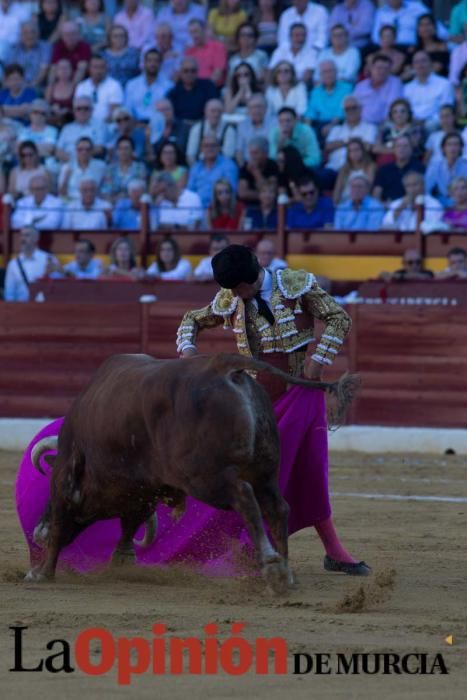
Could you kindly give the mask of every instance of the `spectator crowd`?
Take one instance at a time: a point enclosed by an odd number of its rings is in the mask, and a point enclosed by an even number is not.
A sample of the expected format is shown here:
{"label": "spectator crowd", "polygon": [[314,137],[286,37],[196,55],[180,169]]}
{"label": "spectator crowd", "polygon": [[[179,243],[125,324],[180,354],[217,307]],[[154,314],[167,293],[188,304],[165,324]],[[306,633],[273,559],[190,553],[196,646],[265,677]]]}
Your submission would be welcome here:
{"label": "spectator crowd", "polygon": [[[214,2],[118,0],[0,0],[0,185],[4,204],[9,203],[13,228],[91,230],[140,228],[142,203],[148,204],[150,229],[276,229],[278,195],[288,196],[287,226],[291,228],[332,228],[350,230],[413,229],[422,215],[422,230],[467,229],[467,32],[467,3],[452,4],[448,23],[442,23],[421,0],[342,0],[334,4],[293,0],[221,0]],[[117,246],[113,252],[116,269],[134,253]],[[177,258],[169,242],[160,257]]]}

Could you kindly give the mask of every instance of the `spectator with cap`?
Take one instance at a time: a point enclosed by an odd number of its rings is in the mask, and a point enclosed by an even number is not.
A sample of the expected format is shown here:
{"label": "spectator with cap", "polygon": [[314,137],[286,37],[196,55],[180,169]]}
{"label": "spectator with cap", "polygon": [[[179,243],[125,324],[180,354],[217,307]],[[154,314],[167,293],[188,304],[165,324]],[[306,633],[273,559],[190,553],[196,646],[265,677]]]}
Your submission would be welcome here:
{"label": "spectator with cap", "polygon": [[362,108],[360,103],[354,95],[349,95],[343,99],[344,120],[342,124],[333,125],[326,139],[324,150],[328,157],[327,167],[337,172],[345,163],[347,155],[347,149],[350,139],[355,138],[360,138],[365,146],[366,150],[371,151],[372,147],[376,142],[378,131],[375,125],[362,120]]}
{"label": "spectator with cap", "polygon": [[248,161],[240,168],[239,175],[238,194],[240,199],[244,202],[250,204],[257,204],[259,201],[259,192],[263,183],[268,183],[277,188],[279,172],[278,167],[275,161],[268,157],[269,148],[269,144],[266,138],[262,137],[256,137],[249,142],[249,156]]}
{"label": "spectator with cap", "polygon": [[197,19],[192,19],[189,24],[189,31],[193,44],[185,49],[185,55],[195,59],[198,66],[198,74],[201,79],[209,79],[218,87],[222,86],[225,80],[227,64],[227,53],[223,43],[215,39],[208,37],[206,24],[203,20]]}
{"label": "spectator with cap", "polygon": [[63,213],[63,201],[49,193],[49,178],[43,174],[37,174],[30,179],[29,189],[30,193],[20,198],[17,202],[11,218],[11,224],[14,229],[20,229],[25,226],[32,225],[39,230],[56,230],[61,228]]}
{"label": "spectator with cap", "polygon": [[139,75],[139,51],[136,47],[129,46],[129,40],[127,28],[117,24],[113,24],[108,31],[108,39],[107,46],[102,54],[107,66],[107,75],[118,81],[123,89],[129,81]]}
{"label": "spectator with cap", "polygon": [[199,229],[204,218],[203,205],[199,196],[196,192],[188,188],[180,190],[173,178],[169,173],[160,173],[153,182],[152,193],[155,197],[155,203],[157,208],[158,226],[164,229],[180,228],[192,230]]}
{"label": "spectator with cap", "polygon": [[223,233],[216,233],[211,235],[209,246],[209,255],[201,259],[193,273],[193,277],[195,281],[210,281],[214,279],[212,267],[211,263],[214,256],[230,244],[230,241],[227,235]]}
{"label": "spectator with cap", "polygon": [[383,220],[383,227],[403,231],[415,231],[417,226],[417,207],[423,207],[423,218],[421,222],[421,230],[425,233],[429,233],[434,230],[442,228],[441,222],[443,218],[444,208],[438,200],[425,193],[425,185],[424,176],[418,172],[409,171],[402,178],[403,185],[405,192],[404,196],[392,202]]}
{"label": "spectator with cap", "polygon": [[85,137],[90,139],[93,144],[93,156],[101,156],[105,154],[106,132],[105,125],[101,122],[93,118],[92,101],[89,97],[74,98],[73,105],[73,110],[74,120],[62,128],[57,141],[56,156],[60,162],[69,162],[76,156],[76,144],[79,139]]}
{"label": "spectator with cap", "polygon": [[408,249],[404,252],[403,259],[403,267],[400,269],[392,273],[388,272],[382,272],[379,277],[385,281],[417,281],[433,279],[434,275],[432,271],[424,269],[423,259],[420,253],[415,249]]}
{"label": "spectator with cap", "polygon": [[449,191],[452,203],[447,206],[443,220],[450,229],[465,232],[467,229],[467,177],[460,177],[454,178],[450,184]]}
{"label": "spectator with cap", "polygon": [[396,77],[391,74],[391,60],[383,54],[376,54],[372,62],[370,70],[370,77],[358,83],[353,94],[362,106],[362,120],[378,125],[382,123],[388,116],[390,106],[394,100],[402,96],[402,88],[401,81]]}
{"label": "spectator with cap", "polygon": [[175,43],[175,49],[183,53],[186,47],[190,46],[192,42],[189,30],[190,21],[194,19],[205,20],[205,7],[189,0],[170,0],[170,2],[161,8],[157,14],[156,23],[159,27],[162,23],[171,27],[173,32]]}
{"label": "spectator with cap", "polygon": [[448,267],[436,274],[436,279],[467,279],[467,252],[462,247],[455,247],[448,252],[447,257]]}
{"label": "spectator with cap", "polygon": [[427,6],[417,0],[385,0],[384,4],[376,10],[373,26],[372,37],[374,44],[378,43],[378,36],[380,28],[385,25],[393,25],[397,30],[397,44],[402,46],[409,47],[416,44],[416,35],[417,21],[419,16],[427,13]]}
{"label": "spectator with cap", "polygon": [[412,62],[415,78],[410,82],[405,85],[403,90],[404,96],[410,103],[414,118],[435,126],[438,113],[441,106],[447,104],[454,104],[455,100],[453,88],[447,79],[435,74],[432,69],[432,63],[428,54],[424,51],[417,51],[414,55]]}
{"label": "spectator with cap", "polygon": [[211,99],[206,104],[204,110],[204,119],[191,127],[186,152],[186,159],[191,166],[199,156],[201,144],[204,135],[214,135],[220,142],[223,155],[228,158],[233,158],[235,154],[236,138],[236,134],[234,126],[223,120],[223,104],[221,100],[217,99]]}
{"label": "spectator with cap", "polygon": [[140,65],[142,69],[144,65],[144,57],[148,50],[155,48],[159,51],[162,61],[159,74],[166,79],[175,82],[179,73],[183,52],[175,48],[174,43],[174,34],[172,28],[167,24],[162,22],[155,25],[154,39],[146,42],[141,49],[141,54]]}
{"label": "spectator with cap", "polygon": [[63,272],[66,277],[71,277],[77,279],[97,279],[102,275],[103,271],[102,261],[94,257],[96,249],[94,243],[87,239],[80,239],[75,246],[75,259],[63,266]]}
{"label": "spectator with cap", "polygon": [[336,66],[332,60],[324,60],[319,65],[319,83],[315,85],[309,97],[307,109],[305,113],[305,118],[316,130],[320,138],[324,141],[334,125],[338,124],[344,117],[343,102],[344,98],[352,92],[352,87],[349,82],[341,80],[337,80],[337,71]]}
{"label": "spectator with cap", "polygon": [[[141,217],[142,207],[146,200],[148,205],[150,202],[150,197],[146,194],[147,189],[145,180],[135,178],[130,180],[127,187],[127,197],[118,200],[112,211],[112,226],[121,230],[141,230]],[[149,206],[149,222],[150,230],[155,230],[157,227],[157,213],[154,206]]]}
{"label": "spectator with cap", "polygon": [[258,242],[255,249],[255,253],[259,263],[262,268],[267,269],[273,272],[287,268],[288,266],[286,261],[277,257],[277,252],[275,242],[269,238],[264,238]]}
{"label": "spectator with cap", "polygon": [[299,122],[295,110],[289,107],[283,107],[278,114],[278,126],[273,129],[270,138],[270,157],[276,161],[278,151],[282,148],[289,146],[293,146],[298,152],[302,158],[305,165],[309,168],[315,167],[319,165],[321,161],[321,155],[315,132],[309,125]]}
{"label": "spectator with cap", "polygon": [[88,177],[83,177],[79,184],[79,193],[77,198],[70,201],[66,208],[63,223],[63,229],[68,230],[100,230],[107,229],[110,223],[111,217],[111,207],[110,203],[97,197],[98,186],[95,180]]}
{"label": "spectator with cap", "polygon": [[236,165],[233,160],[227,158],[220,153],[220,143],[216,137],[205,135],[201,145],[201,158],[196,161],[190,168],[187,188],[199,195],[204,208],[208,207],[211,201],[215,182],[221,178],[226,178],[230,183],[233,189],[236,190],[238,178],[238,170]]}
{"label": "spectator with cap", "polygon": [[394,140],[394,162],[388,163],[380,167],[377,171],[374,184],[373,195],[382,202],[391,202],[404,196],[403,176],[412,171],[424,174],[425,169],[422,163],[413,157],[413,147],[410,137],[406,135],[402,135]]}
{"label": "spectator with cap", "polygon": [[256,93],[249,99],[247,107],[247,116],[237,127],[236,157],[237,163],[241,166],[248,158],[248,152],[249,144],[254,137],[263,137],[268,139],[273,124],[273,120],[267,111],[267,103],[264,95],[260,93]]}
{"label": "spectator with cap", "polygon": [[20,233],[20,251],[17,257],[9,261],[6,270],[4,292],[4,301],[9,302],[27,302],[30,297],[29,286],[34,282],[47,274],[49,266],[59,264],[56,258],[38,247],[40,233],[38,229],[32,226],[24,226]]}
{"label": "spectator with cap", "polygon": [[72,65],[73,71],[73,84],[76,85],[85,78],[91,56],[91,48],[89,44],[81,39],[80,30],[79,26],[76,22],[70,21],[65,21],[62,25],[60,31],[61,38],[53,45],[51,58],[52,68],[62,59],[68,59]]}
{"label": "spectator with cap", "polygon": [[167,96],[172,103],[176,117],[189,123],[196,122],[203,118],[204,109],[207,102],[211,99],[218,97],[218,90],[212,81],[204,79],[198,77],[198,66],[196,61],[190,57],[186,57],[181,61],[180,77],[176,84],[169,92]]}
{"label": "spectator with cap", "polygon": [[235,39],[236,41],[237,52],[230,57],[228,65],[228,72],[231,74],[239,64],[245,62],[249,64],[254,71],[258,80],[263,80],[268,63],[268,57],[265,51],[257,48],[258,32],[256,25],[249,22],[245,22],[238,26]]}
{"label": "spectator with cap", "polygon": [[107,75],[107,68],[105,60],[102,56],[95,55],[91,59],[89,65],[89,77],[77,85],[74,98],[87,97],[93,101],[93,114],[94,118],[102,122],[111,122],[113,111],[118,107],[122,105],[123,99],[123,91],[119,82]]}
{"label": "spectator with cap", "polygon": [[47,42],[40,40],[37,21],[29,20],[21,24],[20,40],[17,44],[13,44],[9,50],[4,60],[5,65],[13,63],[19,64],[22,68],[24,72],[24,79],[27,86],[41,90],[45,84],[49,68],[51,56],[51,45]]}
{"label": "spectator with cap", "polygon": [[287,44],[290,34],[290,25],[300,23],[306,26],[307,32],[307,46],[319,51],[325,47],[327,43],[328,23],[328,12],[325,7],[315,2],[310,2],[307,0],[292,0],[292,6],[282,12],[279,19],[278,36],[278,46]]}
{"label": "spectator with cap", "polygon": [[74,160],[68,164],[64,164],[60,170],[58,184],[60,196],[67,197],[73,199],[79,196],[80,188],[80,183],[84,180],[92,179],[99,188],[102,184],[105,177],[107,167],[104,161],[93,157],[93,153],[94,147],[92,141],[86,137],[81,137],[76,144],[76,156]]}
{"label": "spectator with cap", "polygon": [[305,175],[297,182],[297,194],[300,201],[292,205],[287,212],[287,227],[293,229],[319,229],[324,227],[328,228],[332,225],[334,217],[334,209],[332,201],[328,196],[321,196],[317,185],[314,179],[309,176]]}
{"label": "spectator with cap", "polygon": [[151,49],[145,53],[144,62],[144,69],[142,74],[131,80],[127,83],[125,90],[125,106],[136,120],[140,122],[149,123],[154,110],[154,104],[159,100],[165,97],[172,88],[174,84],[165,78],[160,76],[161,56],[159,52],[155,49]]}
{"label": "spectator with cap", "polygon": [[300,118],[305,114],[307,106],[307,92],[303,82],[298,82],[292,64],[286,61],[282,61],[275,66],[272,72],[271,79],[271,83],[266,90],[265,96],[270,110],[272,114],[278,115],[280,110],[284,107],[291,107]]}
{"label": "spectator with cap", "polygon": [[463,177],[467,177],[467,161],[463,156],[464,144],[462,138],[457,132],[446,134],[441,142],[442,157],[438,158],[432,158],[429,163],[426,175],[426,192],[435,196],[446,206],[452,203],[449,190],[452,181],[456,178]]}
{"label": "spectator with cap", "polygon": [[21,66],[15,63],[6,66],[4,74],[4,86],[0,91],[0,106],[3,107],[3,113],[9,118],[18,120],[24,124],[28,123],[28,117],[32,103],[38,96],[35,89],[26,85],[24,78],[24,72]]}
{"label": "spectator with cap", "polygon": [[150,37],[154,29],[155,19],[153,11],[144,5],[138,0],[124,0],[122,9],[115,16],[114,23],[123,27],[127,30],[129,39],[129,46],[140,50],[143,45]]}
{"label": "spectator with cap", "polygon": [[329,25],[331,29],[337,25],[343,25],[347,30],[351,45],[360,48],[366,47],[369,43],[373,25],[375,10],[374,4],[369,0],[343,0],[335,5],[331,11]]}
{"label": "spectator with cap", "polygon": [[362,230],[375,231],[380,229],[385,212],[384,208],[379,201],[370,196],[371,181],[363,174],[355,174],[349,178],[349,197],[339,204],[335,213],[334,224],[334,228],[338,230]]}
{"label": "spectator with cap", "polygon": [[277,66],[285,62],[293,66],[297,79],[307,84],[311,82],[314,71],[317,65],[318,50],[311,48],[307,45],[307,30],[305,25],[301,23],[297,23],[290,26],[290,41],[286,44],[281,44],[273,53],[269,63],[269,68],[273,70]]}
{"label": "spectator with cap", "polygon": [[338,80],[347,82],[353,85],[356,81],[361,64],[361,58],[359,50],[354,46],[350,45],[349,40],[349,35],[347,29],[342,25],[337,24],[332,27],[330,34],[331,45],[320,52],[318,59],[318,65],[321,65],[323,61],[332,61],[336,67]]}

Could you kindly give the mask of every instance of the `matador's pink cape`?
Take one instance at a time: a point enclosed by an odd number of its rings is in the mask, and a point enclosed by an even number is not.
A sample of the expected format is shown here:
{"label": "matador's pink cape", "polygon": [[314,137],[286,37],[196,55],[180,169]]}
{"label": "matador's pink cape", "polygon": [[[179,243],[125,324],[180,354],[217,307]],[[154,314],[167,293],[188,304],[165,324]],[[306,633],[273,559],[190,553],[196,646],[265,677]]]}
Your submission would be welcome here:
{"label": "matador's pink cape", "polygon": [[[290,534],[328,518],[331,513],[328,491],[327,435],[324,393],[295,386],[280,397],[274,404],[281,442],[280,490],[290,506],[289,527]],[[185,515],[178,521],[173,521],[168,506],[158,506],[157,511],[159,522],[157,538],[148,549],[136,548],[137,563],[141,565],[164,565],[177,562],[195,563],[209,573],[231,575],[237,570],[232,558],[232,539],[238,540],[247,548],[250,542],[242,520],[236,513],[220,511],[189,498]],[[63,419],[56,419],[37,434],[28,447],[21,462],[16,484],[17,511],[30,550],[31,560],[36,561],[41,550],[32,540],[33,531],[41,518],[48,502],[50,468],[44,460],[41,465],[48,476],[41,475],[31,463],[31,448],[42,438],[59,433]],[[61,551],[59,564],[81,572],[86,572],[108,562],[120,536],[119,519],[96,522],[85,530],[69,545]],[[142,527],[137,537],[142,538]]]}

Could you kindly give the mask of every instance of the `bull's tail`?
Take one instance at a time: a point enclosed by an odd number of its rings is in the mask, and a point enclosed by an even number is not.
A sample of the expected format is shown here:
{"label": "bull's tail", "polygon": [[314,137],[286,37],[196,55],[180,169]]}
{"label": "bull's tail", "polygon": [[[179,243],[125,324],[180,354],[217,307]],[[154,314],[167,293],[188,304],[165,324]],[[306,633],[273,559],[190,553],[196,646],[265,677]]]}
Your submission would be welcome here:
{"label": "bull's tail", "polygon": [[[58,436],[49,436],[37,442],[32,449],[31,454],[31,460],[33,465],[41,474],[46,475],[40,464],[40,459],[43,454],[52,452],[56,453],[58,449]],[[53,468],[53,464],[55,455],[51,455],[48,461]]]}
{"label": "bull's tail", "polygon": [[133,540],[135,544],[141,547],[146,548],[153,544],[157,536],[158,524],[157,513],[152,514],[145,523],[145,534],[141,540]]}
{"label": "bull's tail", "polygon": [[239,371],[250,370],[258,372],[265,371],[284,380],[288,384],[297,385],[322,390],[335,398],[337,404],[328,410],[328,417],[331,427],[340,425],[350,404],[351,404],[360,385],[360,377],[355,374],[346,373],[338,380],[334,382],[314,381],[309,379],[293,376],[265,362],[235,354],[219,354],[213,360],[213,366],[221,372],[228,374]]}

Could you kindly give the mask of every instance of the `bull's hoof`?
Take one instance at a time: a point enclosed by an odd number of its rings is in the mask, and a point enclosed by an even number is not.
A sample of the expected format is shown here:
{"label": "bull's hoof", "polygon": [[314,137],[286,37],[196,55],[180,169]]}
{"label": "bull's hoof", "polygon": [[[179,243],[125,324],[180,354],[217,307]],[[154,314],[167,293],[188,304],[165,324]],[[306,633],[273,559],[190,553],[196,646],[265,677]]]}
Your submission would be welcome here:
{"label": "bull's hoof", "polygon": [[42,573],[40,569],[32,569],[25,575],[24,580],[26,582],[32,582],[37,583],[51,580],[51,578]]}
{"label": "bull's hoof", "polygon": [[116,550],[112,556],[112,561],[111,559],[112,566],[119,567],[129,565],[133,565],[136,561],[136,556],[134,550]]}
{"label": "bull's hoof", "polygon": [[269,559],[264,565],[262,571],[269,587],[275,595],[284,595],[288,592],[289,586],[289,571],[287,566],[283,559],[279,557],[275,557]]}

